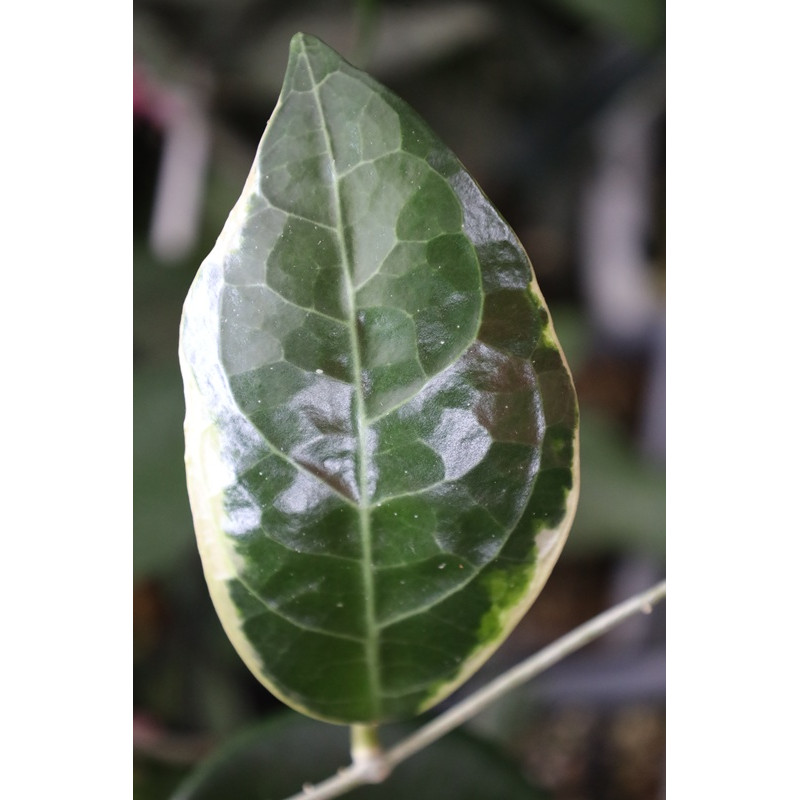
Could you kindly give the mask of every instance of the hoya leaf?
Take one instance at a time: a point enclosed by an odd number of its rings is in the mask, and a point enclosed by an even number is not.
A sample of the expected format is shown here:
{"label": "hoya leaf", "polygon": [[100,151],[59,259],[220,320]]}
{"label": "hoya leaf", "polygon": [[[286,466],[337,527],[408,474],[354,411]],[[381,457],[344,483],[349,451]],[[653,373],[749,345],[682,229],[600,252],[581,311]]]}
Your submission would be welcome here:
{"label": "hoya leaf", "polygon": [[577,408],[573,384],[526,255],[513,233],[455,157],[405,103],[315,38],[298,33],[292,40],[284,86],[241,197],[192,285],[184,307],[180,352],[186,399],[186,463],[190,499],[207,583],[225,630],[249,668],[275,695],[307,715],[342,723],[377,722],[414,715],[442,699],[471,675],[500,644],[538,595],[565,541],[577,501]]}

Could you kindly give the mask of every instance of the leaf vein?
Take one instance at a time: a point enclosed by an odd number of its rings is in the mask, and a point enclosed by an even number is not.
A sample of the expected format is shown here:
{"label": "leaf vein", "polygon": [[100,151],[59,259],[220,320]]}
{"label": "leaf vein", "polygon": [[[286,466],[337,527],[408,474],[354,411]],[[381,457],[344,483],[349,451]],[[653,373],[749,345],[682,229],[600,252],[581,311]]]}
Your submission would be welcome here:
{"label": "leaf vein", "polygon": [[237,576],[235,580],[258,602],[263,606],[264,610],[246,615],[242,615],[242,621],[248,621],[262,615],[270,614],[279,617],[294,627],[312,633],[338,639],[363,643],[365,638],[339,632],[334,632],[301,622],[287,615],[286,612],[273,607],[241,577]]}

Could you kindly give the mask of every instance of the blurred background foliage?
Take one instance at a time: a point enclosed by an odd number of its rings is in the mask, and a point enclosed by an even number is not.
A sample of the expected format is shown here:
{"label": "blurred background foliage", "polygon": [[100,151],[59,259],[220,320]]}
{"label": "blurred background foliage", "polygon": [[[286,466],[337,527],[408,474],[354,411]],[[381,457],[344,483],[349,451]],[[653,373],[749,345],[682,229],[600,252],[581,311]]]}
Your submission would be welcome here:
{"label": "blurred background foliage", "polygon": [[[279,92],[292,33],[314,33],[407,100],[456,153],[516,231],[530,256],[576,380],[582,414],[581,499],[574,528],[561,560],[537,603],[506,644],[459,696],[597,612],[662,577],[665,569],[664,246],[664,0],[425,0],[420,2],[381,0],[134,0],[134,333],[134,794],[137,800],[167,799],[184,779],[185,797],[215,797],[213,774],[203,795],[188,776],[211,753],[230,769],[252,760],[252,749],[292,741],[300,724],[252,678],[225,639],[208,598],[194,541],[183,471],[183,396],[177,361],[178,326],[183,297],[237,197]],[[496,750],[498,775],[527,780],[531,797],[639,799],[663,797],[664,735],[664,607],[649,617],[632,621],[481,716],[440,758],[473,762],[476,742]],[[342,755],[339,728],[306,721],[307,760],[323,764]],[[413,795],[443,797],[422,758]],[[311,779],[285,766],[273,791]],[[259,774],[260,798],[269,796],[268,778]]]}

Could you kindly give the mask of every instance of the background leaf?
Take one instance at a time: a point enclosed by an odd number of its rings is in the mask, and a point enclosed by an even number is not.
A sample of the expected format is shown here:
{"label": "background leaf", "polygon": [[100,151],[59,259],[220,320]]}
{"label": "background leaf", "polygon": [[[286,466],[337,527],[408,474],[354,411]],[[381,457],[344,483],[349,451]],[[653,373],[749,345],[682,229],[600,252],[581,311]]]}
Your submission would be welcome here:
{"label": "background leaf", "polygon": [[[238,736],[204,763],[184,781],[173,796],[173,800],[277,800],[295,793],[305,784],[326,778],[349,761],[349,740],[347,731],[338,727],[323,725],[295,714],[286,713],[266,724],[254,726]],[[477,800],[495,796],[510,800],[534,800],[548,796],[531,786],[522,776],[517,765],[477,738],[456,732],[425,749],[408,762],[401,764],[386,781],[378,786],[363,786],[347,794],[355,800],[378,798],[384,800],[435,797],[444,800]],[[413,727],[407,724],[391,726],[386,732],[388,742],[412,733]]]}
{"label": "background leaf", "polygon": [[227,633],[252,671],[280,698],[311,715],[342,722],[385,720],[417,713],[453,691],[494,651],[539,593],[563,545],[576,505],[577,411],[574,389],[525,254],[516,238],[451,152],[402,101],[311,36],[293,38],[284,87],[242,196],[187,297],[180,343],[187,407],[187,470],[196,529],[210,590]]}

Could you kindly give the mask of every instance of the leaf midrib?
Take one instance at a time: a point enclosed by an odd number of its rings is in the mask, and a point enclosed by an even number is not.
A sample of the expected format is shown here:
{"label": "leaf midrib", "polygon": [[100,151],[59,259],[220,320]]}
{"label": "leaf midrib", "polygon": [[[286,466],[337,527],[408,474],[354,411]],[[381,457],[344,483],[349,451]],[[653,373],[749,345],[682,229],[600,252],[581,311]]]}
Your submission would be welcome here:
{"label": "leaf midrib", "polygon": [[347,304],[347,320],[351,343],[354,401],[357,448],[356,457],[356,475],[358,490],[359,529],[362,548],[362,579],[364,590],[365,628],[365,655],[370,699],[374,713],[378,713],[378,700],[381,695],[378,658],[378,628],[377,624],[374,577],[372,570],[372,546],[370,517],[367,432],[367,417],[361,379],[362,366],[357,331],[356,304],[355,289],[351,272],[352,258],[347,248],[344,226],[344,214],[340,189],[340,177],[337,171],[331,135],[323,109],[319,91],[321,83],[314,73],[303,42],[302,54],[306,62],[312,85],[312,89],[331,169],[335,226]]}

